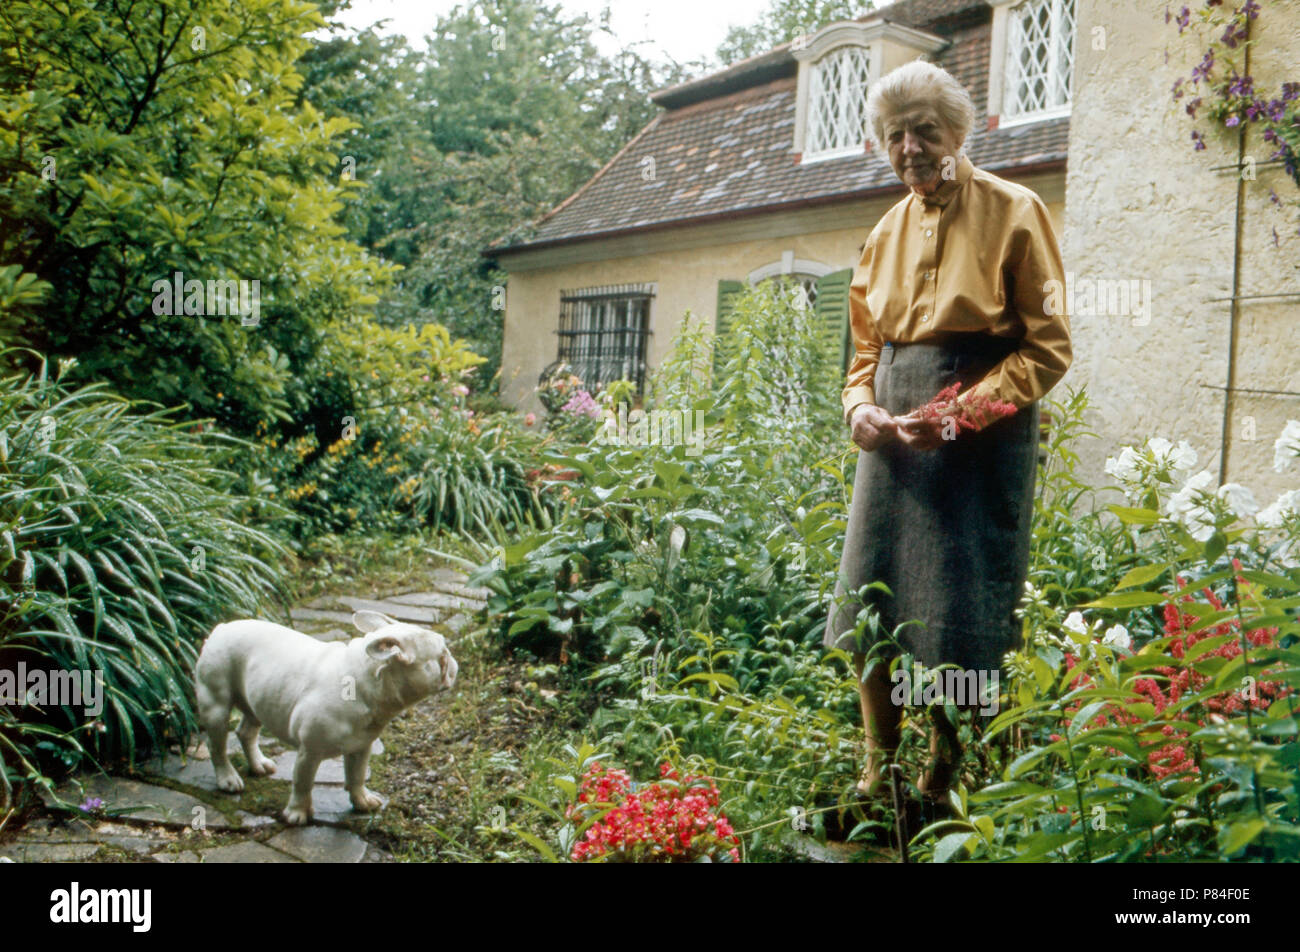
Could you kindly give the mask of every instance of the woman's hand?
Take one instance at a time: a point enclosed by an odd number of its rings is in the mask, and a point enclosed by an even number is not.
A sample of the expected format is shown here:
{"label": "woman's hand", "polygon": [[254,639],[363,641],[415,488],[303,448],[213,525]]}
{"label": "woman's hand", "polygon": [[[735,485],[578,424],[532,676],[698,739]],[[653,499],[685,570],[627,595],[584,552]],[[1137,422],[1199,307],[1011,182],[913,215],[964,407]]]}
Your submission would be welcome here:
{"label": "woman's hand", "polygon": [[944,444],[946,425],[944,419],[928,420],[907,415],[895,418],[897,439],[902,443],[911,448],[923,451],[933,450]]}
{"label": "woman's hand", "polygon": [[851,421],[851,437],[854,443],[864,450],[871,452],[893,439],[899,438],[898,428],[895,419],[880,407],[872,404],[864,403],[855,408]]}

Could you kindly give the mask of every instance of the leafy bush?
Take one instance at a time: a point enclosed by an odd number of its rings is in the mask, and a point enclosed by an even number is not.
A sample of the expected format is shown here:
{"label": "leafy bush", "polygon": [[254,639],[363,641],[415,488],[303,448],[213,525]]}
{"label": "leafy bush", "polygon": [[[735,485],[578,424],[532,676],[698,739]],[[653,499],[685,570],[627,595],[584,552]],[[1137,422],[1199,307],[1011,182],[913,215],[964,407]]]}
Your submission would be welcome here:
{"label": "leafy bush", "polygon": [[318,358],[336,369],[321,372],[318,378],[332,381],[330,394],[310,396],[311,412],[273,432],[261,425],[257,452],[241,463],[249,492],[281,500],[298,515],[286,528],[301,537],[356,529],[398,531],[425,524],[481,533],[495,522],[509,527],[526,518],[535,506],[524,463],[536,438],[503,413],[486,420],[465,406],[469,390],[465,381],[482,360],[439,325],[397,329],[383,328],[366,321],[362,333],[333,337]]}
{"label": "leafy bush", "polygon": [[700,371],[711,363],[712,342],[688,319],[670,357],[652,380],[651,430],[662,435],[665,412],[704,428],[704,439],[646,440],[604,426],[588,444],[547,456],[562,476],[545,489],[559,513],[551,526],[503,542],[496,558],[471,578],[493,590],[489,608],[499,616],[498,636],[504,647],[560,662],[568,679],[583,686],[593,728],[634,768],[651,767],[665,757],[682,758],[683,770],[717,779],[729,817],[755,825],[805,805],[815,824],[852,784],[855,738],[847,725],[857,706],[846,654],[834,652],[824,661],[819,638],[837,562],[830,540],[843,532],[851,473],[833,366],[808,315],[771,288],[759,287],[736,300],[734,341],[712,387]]}
{"label": "leafy bush", "polygon": [[143,746],[183,737],[195,728],[189,680],[199,644],[214,624],[237,614],[253,614],[280,590],[279,566],[287,554],[274,539],[238,518],[247,501],[236,490],[237,477],[210,462],[216,449],[233,444],[198,425],[176,423],[169,413],[126,401],[97,385],[71,388],[47,377],[43,363],[39,374],[7,377],[0,394],[0,668],[103,672],[104,712],[89,722],[71,705],[39,709],[0,704],[0,742],[6,774],[16,779],[41,780],[50,754],[74,764],[83,756],[136,755]]}
{"label": "leafy bush", "polygon": [[[1207,473],[1189,475],[1197,462],[1194,448],[1154,437],[1141,448],[1129,447],[1106,465],[1134,506],[1093,507],[1071,530],[1059,526],[1055,541],[1040,537],[1025,603],[1026,645],[1008,657],[1010,705],[988,727],[987,738],[1011,740],[1001,765],[952,797],[955,816],[922,832],[922,853],[940,861],[964,858],[1087,861],[1300,858],[1300,699],[1300,626],[1293,611],[1300,595],[1300,573],[1287,564],[1298,537],[1294,491],[1261,512],[1248,490],[1233,483],[1213,490]],[[1081,489],[1068,462],[1051,486]],[[1278,469],[1287,469],[1291,451],[1285,434],[1278,442]],[[1051,504],[1039,509],[1040,522],[1055,519]]]}

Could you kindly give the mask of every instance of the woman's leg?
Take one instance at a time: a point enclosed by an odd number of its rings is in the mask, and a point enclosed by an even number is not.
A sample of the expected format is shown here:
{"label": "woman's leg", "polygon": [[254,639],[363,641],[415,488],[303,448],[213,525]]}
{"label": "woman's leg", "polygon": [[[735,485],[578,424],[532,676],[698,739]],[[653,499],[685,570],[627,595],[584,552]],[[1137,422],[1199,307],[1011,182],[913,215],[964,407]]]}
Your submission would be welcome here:
{"label": "woman's leg", "polygon": [[887,663],[878,663],[864,680],[862,675],[865,664],[865,655],[855,653],[854,662],[858,680],[859,695],[866,740],[866,762],[858,787],[860,793],[868,796],[877,792],[885,776],[885,766],[893,760],[900,740],[901,707],[892,702]]}
{"label": "woman's leg", "polygon": [[957,726],[951,722],[941,706],[933,705],[930,709],[932,725],[930,736],[930,760],[918,783],[918,789],[928,800],[944,800],[955,776],[962,752]]}

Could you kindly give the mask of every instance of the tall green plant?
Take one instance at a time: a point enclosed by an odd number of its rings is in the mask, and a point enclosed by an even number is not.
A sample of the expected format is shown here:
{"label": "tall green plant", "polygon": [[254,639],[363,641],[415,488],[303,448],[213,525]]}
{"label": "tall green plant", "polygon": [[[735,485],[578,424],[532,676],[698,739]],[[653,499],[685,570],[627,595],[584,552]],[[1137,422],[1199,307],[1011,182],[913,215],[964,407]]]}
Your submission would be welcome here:
{"label": "tall green plant", "polygon": [[137,756],[144,748],[185,736],[195,728],[190,681],[198,646],[216,622],[255,613],[280,591],[280,567],[288,554],[275,539],[243,523],[238,514],[246,501],[234,488],[237,477],[212,462],[216,451],[235,442],[113,394],[99,384],[75,388],[49,377],[43,362],[38,373],[5,378],[0,393],[0,668],[103,672],[104,710],[92,720],[73,707],[0,705],[0,745],[6,774],[17,780],[43,781],[52,754],[72,764],[84,756]]}

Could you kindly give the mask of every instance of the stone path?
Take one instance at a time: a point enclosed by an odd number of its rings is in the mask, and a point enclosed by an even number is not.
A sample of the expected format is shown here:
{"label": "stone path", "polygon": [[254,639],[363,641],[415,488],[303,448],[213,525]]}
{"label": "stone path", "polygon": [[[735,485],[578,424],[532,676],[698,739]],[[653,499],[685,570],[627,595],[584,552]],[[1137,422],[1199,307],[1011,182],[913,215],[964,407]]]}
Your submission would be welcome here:
{"label": "stone path", "polygon": [[[245,778],[246,792],[238,797],[218,792],[207,746],[198,742],[182,755],[178,748],[127,776],[87,775],[76,777],[43,796],[48,812],[11,835],[0,832],[0,862],[58,862],[100,860],[200,863],[276,862],[341,863],[388,862],[392,857],[363,839],[369,816],[352,812],[346,789],[341,757],[322,763],[313,790],[314,821],[307,827],[287,827],[276,816],[287,800],[296,751],[264,733],[259,746],[277,765],[271,778]],[[399,592],[382,599],[341,596],[322,597],[290,611],[296,629],[324,641],[347,640],[358,634],[351,622],[352,611],[375,610],[396,619],[439,628],[453,639],[470,627],[485,605],[487,590],[467,587],[463,573],[444,567],[433,572],[434,590]],[[242,752],[232,731],[227,744],[242,767]],[[372,757],[384,756],[382,740],[376,742]],[[259,804],[251,811],[241,806],[252,799]]]}

